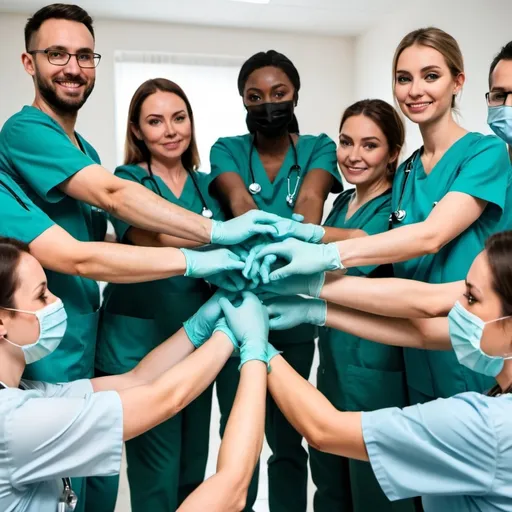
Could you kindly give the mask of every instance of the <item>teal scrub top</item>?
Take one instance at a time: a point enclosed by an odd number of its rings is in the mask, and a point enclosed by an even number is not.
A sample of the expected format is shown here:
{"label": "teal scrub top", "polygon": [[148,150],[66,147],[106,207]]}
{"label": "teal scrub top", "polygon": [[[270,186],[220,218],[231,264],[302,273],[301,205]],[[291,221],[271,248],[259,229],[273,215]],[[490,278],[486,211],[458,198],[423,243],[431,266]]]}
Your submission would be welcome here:
{"label": "teal scrub top", "polygon": [[[180,329],[184,321],[194,314],[197,310],[213,294],[210,286],[203,280],[180,276],[145,283],[125,284],[108,284],[105,290],[102,319],[96,357],[96,367],[103,372],[113,374],[129,371],[148,353],[166,339]],[[194,177],[201,194],[197,190],[192,177],[188,176],[180,197],[176,197],[162,179],[155,175],[153,180],[149,179],[148,171],[139,165],[131,164],[118,167],[115,172],[115,176],[142,184],[168,201],[200,215],[204,207],[201,196],[212,213],[215,220],[223,220],[218,203],[208,195],[208,175],[195,171]],[[130,243],[125,237],[130,225],[116,218],[110,217],[119,242]]]}
{"label": "teal scrub top", "polygon": [[55,224],[45,213],[36,206],[13,179],[8,175],[0,171],[0,207],[1,211],[0,222],[0,236],[14,238],[23,242],[29,244],[44,232]]}
{"label": "teal scrub top", "polygon": [[[95,240],[93,210],[89,205],[65,195],[57,186],[87,166],[101,163],[98,155],[92,146],[77,133],[83,151],[75,146],[59,124],[46,114],[34,107],[26,106],[7,120],[0,133],[0,170],[9,175],[32,201],[38,207],[54,222],[70,233],[74,238],[85,242]],[[46,271],[49,289],[62,299],[69,317],[66,335],[56,352],[41,361],[27,367],[26,377],[52,382],[67,381],[92,376],[95,345],[98,321],[99,291],[97,283],[91,279]],[[27,225],[19,228],[28,232],[33,228]]]}
{"label": "teal scrub top", "polygon": [[[419,156],[415,158],[409,177],[405,180],[405,163],[400,166],[394,179],[392,199],[392,210],[397,209],[402,195],[401,206],[407,213],[403,222],[393,222],[393,228],[424,221],[438,202],[449,192],[461,192],[486,201],[488,205],[478,220],[435,254],[429,254],[393,265],[395,276],[433,283],[445,283],[464,279],[474,259],[483,248],[485,241],[491,234],[512,227],[512,171],[505,144],[495,136],[486,136],[479,133],[468,133],[450,147],[429,174],[425,173]],[[431,397],[448,397],[459,392],[470,391],[484,391],[492,385],[492,379],[477,375],[459,364],[453,352],[422,351],[415,349],[405,349],[408,384],[413,388]]]}
{"label": "teal scrub top", "polygon": [[[370,410],[392,406],[407,406],[404,370],[403,351],[401,347],[393,347],[372,342],[335,329],[323,327],[319,329],[320,339],[320,367],[334,368],[337,392],[336,406],[344,410]],[[354,189],[344,191],[338,196],[324,226],[351,229],[360,229],[371,235],[387,231],[391,205],[391,188],[363,205],[348,219],[346,217],[349,204],[355,193]],[[348,270],[348,275],[377,277],[388,277],[392,275],[392,265],[353,267]]]}
{"label": "teal scrub top", "polygon": [[447,399],[441,399],[403,409],[394,408],[362,413],[362,423],[363,435],[372,468],[386,496],[392,501],[421,495],[425,512],[478,512],[487,511],[512,512],[512,395],[506,394],[496,397],[490,397],[469,391]]}
{"label": "teal scrub top", "polygon": [[[261,193],[252,196],[259,209],[290,219],[294,211],[286,202],[288,187],[287,179],[290,167],[295,164],[294,150],[291,146],[275,179],[272,183],[268,177],[256,149],[252,153],[252,166],[256,182],[261,185]],[[210,178],[210,190],[213,194],[212,183],[219,175],[226,172],[235,172],[241,176],[247,187],[252,183],[249,160],[253,138],[252,133],[243,135],[218,139],[211,149],[210,156],[211,171]],[[325,133],[317,136],[309,135],[300,135],[296,145],[297,161],[302,170],[302,180],[309,171],[315,169],[322,169],[334,176],[335,182],[332,192],[338,192],[342,190],[342,182],[337,166],[336,145]],[[284,343],[299,343],[308,342],[314,339],[316,335],[316,329],[312,326],[302,325],[286,331],[272,331],[270,337],[271,342],[279,346]],[[292,192],[295,186],[295,176],[292,172],[290,176],[290,185]],[[298,189],[296,197],[300,194]]]}
{"label": "teal scrub top", "polygon": [[123,411],[119,393],[112,391],[94,393],[90,380],[81,380],[68,384],[51,384],[22,380],[20,388],[8,388],[0,390],[0,455],[2,462],[0,466],[0,510],[7,512],[56,512],[63,489],[62,477],[69,477],[73,488],[73,479],[85,476],[107,476],[119,474],[123,447]]}

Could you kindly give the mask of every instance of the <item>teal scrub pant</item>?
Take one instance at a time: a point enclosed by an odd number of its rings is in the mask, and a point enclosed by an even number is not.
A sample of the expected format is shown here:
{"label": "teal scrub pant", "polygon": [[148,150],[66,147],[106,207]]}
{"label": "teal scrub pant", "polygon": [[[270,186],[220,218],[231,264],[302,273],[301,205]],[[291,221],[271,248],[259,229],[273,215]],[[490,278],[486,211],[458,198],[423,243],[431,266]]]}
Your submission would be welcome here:
{"label": "teal scrub pant", "polygon": [[127,472],[130,489],[131,505],[132,512],[174,512],[188,496],[203,482],[208,458],[211,410],[212,385],[193,402],[177,415],[140,436],[132,439],[126,443]]}
{"label": "teal scrub pant", "polygon": [[[310,463],[313,480],[317,489],[314,498],[314,512],[412,512],[416,509],[412,500],[389,501],[383,492],[374,474],[369,462],[359,461],[317,451],[310,447]],[[406,402],[404,372],[392,372],[358,368],[353,364],[348,364],[347,359],[350,355],[350,350],[339,354],[332,353],[328,343],[319,342],[321,362],[317,374],[317,388],[339,410],[370,410],[394,405],[402,407]],[[339,378],[344,380],[345,387],[340,385]]]}
{"label": "teal scrub pant", "polygon": [[[227,423],[235,398],[238,386],[240,376],[238,368],[240,363],[239,357],[230,357],[216,379],[216,392],[221,416],[220,423],[220,436],[223,437]],[[259,479],[259,461],[258,461],[249,486],[246,501],[244,512],[252,512],[254,504],[257,498]]]}

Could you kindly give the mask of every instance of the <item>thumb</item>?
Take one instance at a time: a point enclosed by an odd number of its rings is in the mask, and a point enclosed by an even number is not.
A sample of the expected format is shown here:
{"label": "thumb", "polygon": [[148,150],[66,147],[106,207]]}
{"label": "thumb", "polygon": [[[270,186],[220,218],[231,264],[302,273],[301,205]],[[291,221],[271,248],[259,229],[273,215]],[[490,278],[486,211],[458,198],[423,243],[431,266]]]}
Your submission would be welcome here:
{"label": "thumb", "polygon": [[219,304],[222,310],[226,317],[237,314],[236,313],[236,309],[226,297],[223,297],[219,299]]}
{"label": "thumb", "polygon": [[292,215],[292,220],[299,222],[303,222],[304,220],[304,216],[302,214],[294,213]]}
{"label": "thumb", "polygon": [[290,263],[274,271],[269,274],[269,281],[271,282],[286,278],[293,274],[293,265],[294,264]]}

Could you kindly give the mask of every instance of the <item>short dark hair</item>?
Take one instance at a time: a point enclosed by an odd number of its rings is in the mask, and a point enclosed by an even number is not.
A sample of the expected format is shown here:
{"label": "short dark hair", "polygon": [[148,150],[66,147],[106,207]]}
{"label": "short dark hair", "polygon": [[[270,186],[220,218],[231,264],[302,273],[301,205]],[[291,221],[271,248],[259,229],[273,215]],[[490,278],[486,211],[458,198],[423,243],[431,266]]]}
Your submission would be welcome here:
{"label": "short dark hair", "polygon": [[43,23],[44,22],[49,19],[61,19],[83,23],[94,37],[93,21],[90,15],[83,9],[77,5],[56,3],[44,7],[37,11],[33,16],[29,18],[25,26],[25,45],[26,51],[29,51],[29,46],[33,36],[40,28]]}
{"label": "short dark hair", "polygon": [[506,44],[506,45],[502,47],[500,51],[495,57],[492,62],[490,67],[488,81],[489,79],[489,87],[491,87],[492,79],[492,75],[498,63],[502,60],[512,60],[512,40]]}

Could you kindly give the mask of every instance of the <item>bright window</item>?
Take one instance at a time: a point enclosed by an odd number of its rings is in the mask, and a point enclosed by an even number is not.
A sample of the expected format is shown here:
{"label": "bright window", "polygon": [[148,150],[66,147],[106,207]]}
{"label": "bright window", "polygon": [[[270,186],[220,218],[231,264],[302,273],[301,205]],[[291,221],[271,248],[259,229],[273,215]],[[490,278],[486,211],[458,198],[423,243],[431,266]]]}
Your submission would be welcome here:
{"label": "bright window", "polygon": [[209,160],[210,148],[219,137],[238,135],[247,132],[245,121],[245,109],[237,88],[237,77],[244,59],[235,57],[183,55],[140,52],[116,52],[115,59],[116,156],[118,165],[122,164],[123,160],[128,111],[131,98],[138,87],[145,81],[151,78],[166,78],[173,81],[183,88],[190,101],[194,114],[196,135],[201,161],[201,170],[208,173],[210,169]]}

